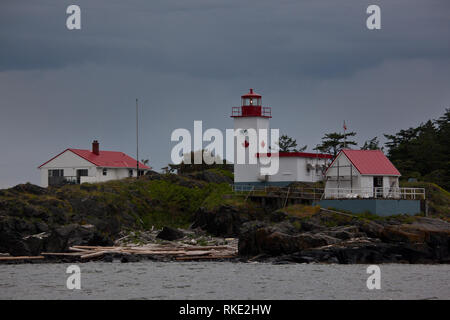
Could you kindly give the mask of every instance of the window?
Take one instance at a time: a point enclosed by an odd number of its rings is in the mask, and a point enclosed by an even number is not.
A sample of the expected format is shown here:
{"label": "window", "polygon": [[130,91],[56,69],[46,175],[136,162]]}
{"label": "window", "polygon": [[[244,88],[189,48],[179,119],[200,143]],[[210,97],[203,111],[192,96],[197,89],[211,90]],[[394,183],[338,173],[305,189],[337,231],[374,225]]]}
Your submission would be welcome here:
{"label": "window", "polygon": [[53,169],[48,171],[48,176],[51,177],[63,177],[64,175],[64,170],[62,169]]}
{"label": "window", "polygon": [[107,168],[103,168],[103,176],[107,176],[108,170]]}
{"label": "window", "polygon": [[374,179],[374,183],[373,181],[374,187],[378,187],[379,188],[383,187],[383,177],[379,176],[375,176]]}
{"label": "window", "polygon": [[133,171],[131,168],[129,171],[129,177],[133,177]]}
{"label": "window", "polygon": [[88,169],[78,169],[77,171],[76,169],[77,176],[80,177],[84,176],[88,176]]}

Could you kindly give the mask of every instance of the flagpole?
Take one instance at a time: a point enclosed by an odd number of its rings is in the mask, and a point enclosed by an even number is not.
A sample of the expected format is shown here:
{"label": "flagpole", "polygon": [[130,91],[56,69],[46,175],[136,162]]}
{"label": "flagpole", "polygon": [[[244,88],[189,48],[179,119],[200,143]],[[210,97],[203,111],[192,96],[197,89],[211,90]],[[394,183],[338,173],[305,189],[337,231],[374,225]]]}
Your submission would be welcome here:
{"label": "flagpole", "polygon": [[344,122],[343,126],[344,132],[344,150],[346,147],[346,130],[345,119]]}

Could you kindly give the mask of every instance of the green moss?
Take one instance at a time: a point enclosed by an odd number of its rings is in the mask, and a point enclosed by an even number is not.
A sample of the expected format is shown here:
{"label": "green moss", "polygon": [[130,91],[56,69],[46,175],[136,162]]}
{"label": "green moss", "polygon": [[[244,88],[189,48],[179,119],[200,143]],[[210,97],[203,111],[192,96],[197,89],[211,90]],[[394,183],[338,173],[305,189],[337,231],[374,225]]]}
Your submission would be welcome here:
{"label": "green moss", "polygon": [[225,183],[220,184],[212,184],[208,185],[208,193],[202,202],[202,206],[209,210],[213,210],[222,205],[226,203],[233,203],[233,201],[238,201],[239,198],[233,196],[231,186]]}
{"label": "green moss", "polygon": [[204,238],[201,238],[197,240],[197,245],[202,246],[206,246],[208,245],[208,241]]}
{"label": "green moss", "polygon": [[295,228],[299,231],[302,230],[302,226],[301,222],[296,220],[297,221],[292,222],[292,224],[294,227]]}
{"label": "green moss", "polygon": [[320,211],[320,206],[313,206],[300,204],[297,204],[289,206],[278,210],[279,212],[283,212],[291,216],[303,218],[307,218],[312,216]]}
{"label": "green moss", "polygon": [[107,231],[118,227],[122,229],[150,228],[153,226],[159,228],[163,226],[186,227],[192,222],[194,213],[202,206],[209,208],[214,208],[227,203],[244,203],[243,197],[225,196],[232,194],[230,186],[226,184],[219,184],[194,181],[191,179],[174,175],[163,175],[158,179],[154,180],[146,179],[137,180],[133,179],[118,180],[95,184],[69,185],[58,188],[49,188],[48,193],[37,195],[10,189],[0,191],[0,201],[2,208],[8,215],[15,216],[25,219],[36,218],[50,224],[75,223],[95,224],[101,227],[101,231]]}
{"label": "green moss", "polygon": [[230,179],[234,180],[234,175],[231,171],[219,168],[213,168],[215,169],[211,169],[207,170],[226,177],[230,178]]}
{"label": "green moss", "polygon": [[401,182],[401,187],[412,188],[425,188],[426,196],[426,200],[428,204],[429,208],[429,212],[430,216],[448,219],[450,218],[450,193],[436,184],[427,182]]}

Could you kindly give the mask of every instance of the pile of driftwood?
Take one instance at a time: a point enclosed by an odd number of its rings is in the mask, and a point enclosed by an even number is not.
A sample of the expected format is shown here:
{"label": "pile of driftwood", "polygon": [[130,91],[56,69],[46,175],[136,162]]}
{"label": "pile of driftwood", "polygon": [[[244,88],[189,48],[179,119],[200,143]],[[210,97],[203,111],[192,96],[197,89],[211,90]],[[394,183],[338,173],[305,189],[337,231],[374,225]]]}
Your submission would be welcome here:
{"label": "pile of driftwood", "polygon": [[70,257],[77,258],[83,261],[96,260],[100,259],[106,255],[109,254],[120,256],[134,255],[152,257],[152,256],[165,257],[177,260],[205,260],[228,259],[236,257],[237,253],[235,247],[225,245],[223,246],[199,246],[177,245],[167,245],[150,244],[143,246],[113,246],[109,247],[97,246],[73,246],[68,249],[72,252],[58,253],[51,253],[45,252],[41,253],[41,256],[48,257],[57,257],[55,258]]}

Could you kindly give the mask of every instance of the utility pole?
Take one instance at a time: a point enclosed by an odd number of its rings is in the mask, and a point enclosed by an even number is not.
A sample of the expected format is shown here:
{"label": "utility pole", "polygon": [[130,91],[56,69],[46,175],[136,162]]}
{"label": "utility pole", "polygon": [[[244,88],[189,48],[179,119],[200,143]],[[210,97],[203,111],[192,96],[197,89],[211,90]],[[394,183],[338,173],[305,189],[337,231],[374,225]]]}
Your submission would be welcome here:
{"label": "utility pole", "polygon": [[136,97],[136,158],[137,164],[136,162],[137,174],[137,180],[139,177],[139,123],[138,119],[139,121],[138,115],[139,117],[138,108],[138,100]]}

